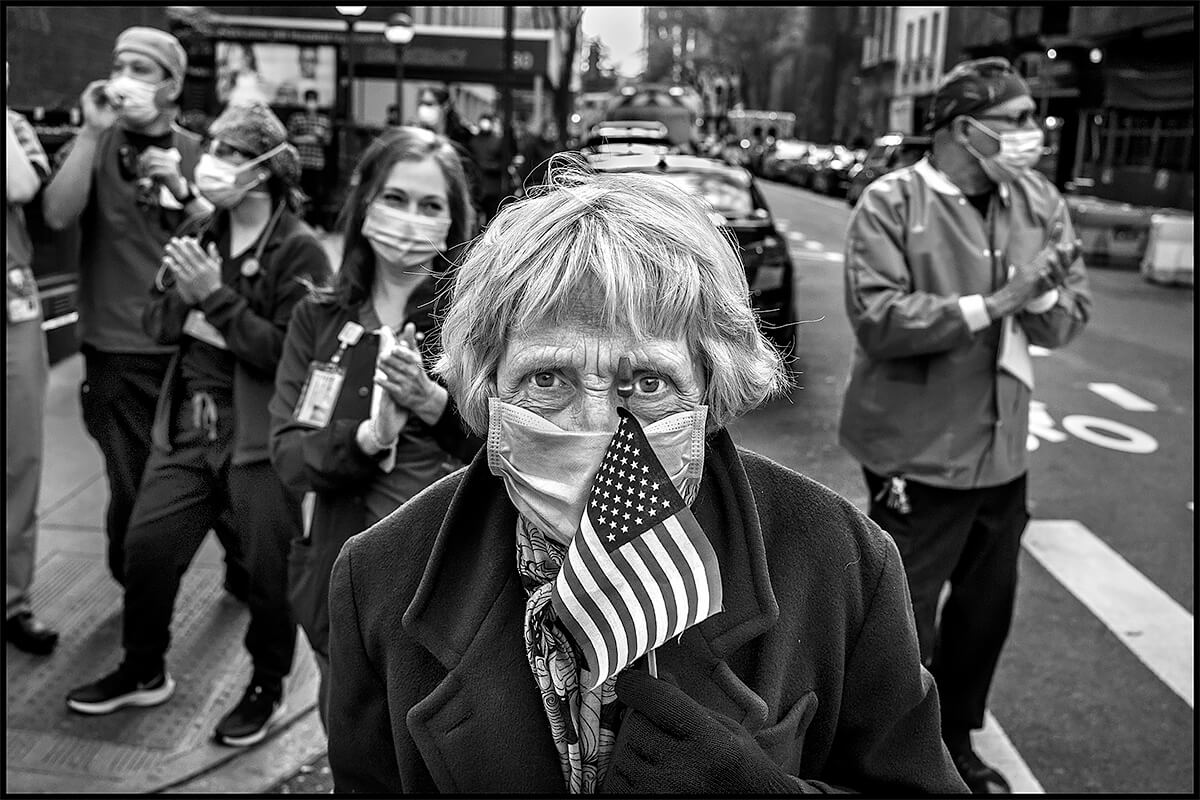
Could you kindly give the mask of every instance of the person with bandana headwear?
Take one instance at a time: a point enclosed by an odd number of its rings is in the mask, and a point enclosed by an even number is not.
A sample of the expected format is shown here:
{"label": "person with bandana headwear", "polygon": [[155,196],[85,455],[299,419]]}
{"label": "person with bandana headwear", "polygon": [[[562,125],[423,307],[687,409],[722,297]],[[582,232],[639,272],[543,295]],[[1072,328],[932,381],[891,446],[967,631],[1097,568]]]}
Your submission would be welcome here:
{"label": "person with bandana headwear", "polygon": [[[482,442],[464,432],[453,399],[427,372],[438,338],[439,301],[451,279],[453,264],[475,231],[462,161],[447,138],[416,127],[398,127],[385,132],[367,149],[357,166],[343,214],[344,254],[333,286],[321,288],[299,304],[287,333],[271,405],[271,457],[283,481],[298,491],[316,492],[313,519],[307,536],[293,544],[289,587],[295,616],[310,641],[321,675],[319,711],[324,722],[328,703],[328,584],[333,562],[346,540],[377,522],[432,483],[468,461]],[[319,398],[310,375],[336,360],[345,370],[339,388]]]}
{"label": "person with bandana headwear", "polygon": [[[545,189],[505,206],[454,271],[436,367],[468,428],[487,443],[469,464],[433,484],[341,547],[329,585],[329,760],[336,792],[407,793],[748,795],[856,790],[884,796],[966,791],[941,742],[936,688],[921,663],[896,545],[855,507],[816,482],[735,445],[726,426],[786,386],[783,363],[756,323],[743,266],[700,200],[653,176],[554,169]],[[604,637],[623,654],[600,661],[555,595],[576,577],[575,603],[605,617]],[[647,530],[662,503],[696,526],[688,543]],[[683,579],[682,562],[697,563],[700,539],[706,544],[705,585]],[[628,537],[610,550],[598,548],[597,510],[608,541]],[[589,558],[601,574],[567,569]],[[343,452],[353,445],[353,425],[342,430]],[[618,575],[602,567],[619,559],[629,568]]]}
{"label": "person with bandana headwear", "polygon": [[196,220],[168,242],[142,322],[153,341],[178,346],[160,390],[153,430],[154,447],[132,515],[128,536],[122,632],[123,659],[114,672],[69,692],[66,705],[80,714],[106,714],[128,706],[153,706],[169,700],[176,685],[166,666],[172,613],[183,574],[219,516],[230,512],[248,559],[250,622],[244,640],[254,668],[242,700],[216,725],[216,741],[229,746],[247,746],[260,741],[284,712],[283,681],[292,667],[296,629],[287,601],[287,548],[302,529],[301,496],[283,485],[268,459],[268,404],[291,312],[310,284],[324,282],[331,271],[322,244],[297,215],[302,201],[298,152],[287,141],[286,129],[266,105],[230,107],[209,128],[211,143],[194,170],[197,190],[216,208],[215,213]]}
{"label": "person with bandana headwear", "polygon": [[[85,371],[80,396],[84,425],[103,453],[109,491],[106,521],[108,567],[115,581],[124,585],[125,537],[140,481],[151,449],[150,433],[158,391],[175,347],[154,341],[142,328],[141,317],[163,249],[173,232],[191,215],[206,213],[212,206],[197,193],[190,178],[200,156],[201,137],[174,124],[187,66],[186,53],[174,35],[158,29],[138,26],[123,31],[115,41],[110,79],[91,82],[80,97],[83,121],[79,134],[57,152],[57,170],[43,193],[44,220],[57,231],[77,222],[81,225],[79,284],[79,326]],[[247,580],[235,537],[223,522],[216,529],[226,552],[226,588],[243,597]]]}
{"label": "person with bandana headwear", "polygon": [[[870,517],[896,540],[906,569],[922,657],[939,684],[944,738],[961,776],[975,793],[1007,793],[1007,780],[974,753],[969,733],[983,726],[988,691],[1012,620],[1020,540],[1027,522],[1028,420],[1034,381],[1028,346],[1062,347],[1083,331],[1092,311],[1087,277],[1062,195],[1034,167],[1042,153],[1043,135],[1028,86],[1003,58],[990,58],[960,63],[941,80],[931,107],[932,154],[914,165],[889,173],[868,186],[851,216],[845,246],[845,298],[856,344],[840,422],[840,442],[862,465],[870,500]],[[939,616],[939,597],[947,580],[951,587]]]}

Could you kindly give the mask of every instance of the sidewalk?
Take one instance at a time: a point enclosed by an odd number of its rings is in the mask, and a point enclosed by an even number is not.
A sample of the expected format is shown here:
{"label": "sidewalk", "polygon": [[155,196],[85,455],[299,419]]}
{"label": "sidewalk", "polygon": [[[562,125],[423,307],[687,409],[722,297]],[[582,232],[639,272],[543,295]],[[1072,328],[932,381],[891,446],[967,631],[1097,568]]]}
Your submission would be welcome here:
{"label": "sidewalk", "polygon": [[62,633],[58,648],[51,657],[33,657],[6,645],[6,792],[265,792],[323,754],[326,740],[315,710],[317,672],[304,635],[298,633],[296,661],[285,686],[288,714],[266,741],[250,749],[226,748],[211,741],[216,722],[239,698],[250,675],[250,660],[241,643],[248,617],[245,607],[224,593],[221,549],[211,534],[185,576],[176,606],[168,666],[179,687],[166,705],[148,709],[126,709],[108,716],[88,717],[68,712],[64,700],[66,691],[113,668],[120,657],[120,591],[106,569],[103,517],[108,491],[98,448],[83,429],[78,396],[83,357],[75,355],[51,367],[46,409],[46,456],[40,506],[41,525],[33,604],[40,618]]}

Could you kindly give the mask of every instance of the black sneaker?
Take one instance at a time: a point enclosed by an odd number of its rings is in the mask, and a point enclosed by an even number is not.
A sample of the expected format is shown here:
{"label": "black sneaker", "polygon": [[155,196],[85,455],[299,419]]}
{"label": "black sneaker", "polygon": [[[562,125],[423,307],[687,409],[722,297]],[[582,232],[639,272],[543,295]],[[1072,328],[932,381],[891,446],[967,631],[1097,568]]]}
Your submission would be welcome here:
{"label": "black sneaker", "polygon": [[175,682],[165,670],[148,680],[141,680],[123,664],[114,671],[93,683],[78,687],[69,692],[66,699],[68,707],[75,712],[92,715],[108,714],[128,706],[149,707],[164,703],[172,696],[175,689]]}
{"label": "black sneaker", "polygon": [[265,738],[272,723],[279,722],[287,712],[286,706],[283,702],[281,690],[270,688],[260,683],[252,682],[238,704],[218,723],[215,733],[215,740],[220,744],[236,747],[244,747],[256,744]]}
{"label": "black sneaker", "polygon": [[952,759],[958,772],[973,794],[1011,794],[1012,791],[1008,782],[999,772],[982,761],[973,749],[968,748],[963,750],[951,751]]}

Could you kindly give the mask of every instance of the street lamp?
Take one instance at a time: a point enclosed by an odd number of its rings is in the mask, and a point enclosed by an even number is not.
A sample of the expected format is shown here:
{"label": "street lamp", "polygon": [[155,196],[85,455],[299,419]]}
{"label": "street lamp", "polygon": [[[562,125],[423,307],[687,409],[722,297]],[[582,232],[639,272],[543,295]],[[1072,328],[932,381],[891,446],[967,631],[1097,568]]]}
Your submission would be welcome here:
{"label": "street lamp", "polygon": [[403,79],[404,75],[403,58],[403,48],[411,42],[415,34],[412,18],[406,13],[394,13],[389,18],[385,31],[385,37],[387,41],[394,45],[395,51],[396,73],[396,120],[398,125],[403,125]]}
{"label": "street lamp", "polygon": [[347,111],[346,115],[348,124],[353,124],[354,59],[353,39],[354,27],[354,21],[365,13],[367,6],[338,6],[334,8],[339,15],[347,21],[347,75],[348,79],[347,100]]}

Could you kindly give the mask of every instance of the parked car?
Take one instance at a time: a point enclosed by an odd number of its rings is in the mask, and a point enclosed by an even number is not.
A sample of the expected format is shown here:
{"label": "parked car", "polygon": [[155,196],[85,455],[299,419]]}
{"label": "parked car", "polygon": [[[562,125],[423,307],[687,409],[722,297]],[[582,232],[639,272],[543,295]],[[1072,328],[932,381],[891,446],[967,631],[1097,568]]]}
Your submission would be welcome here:
{"label": "parked car", "polygon": [[598,172],[630,172],[659,176],[706,200],[712,208],[713,222],[727,228],[734,235],[751,291],[752,301],[764,332],[784,354],[790,354],[795,346],[794,268],[785,237],[778,230],[773,216],[752,175],[744,168],[729,165],[714,159],[685,155],[600,155],[588,156],[588,163]]}
{"label": "parked car", "polygon": [[590,130],[579,151],[585,155],[596,153],[622,154],[637,153],[659,154],[679,151],[669,140],[667,126],[661,122],[645,120],[606,121],[596,125]]}
{"label": "parked car", "polygon": [[834,154],[833,145],[818,146],[814,145],[809,147],[807,151],[799,160],[791,170],[789,176],[790,182],[803,188],[811,188],[815,176],[820,170],[825,162],[832,158]]}
{"label": "parked car", "polygon": [[813,175],[811,183],[813,191],[834,196],[845,197],[849,187],[851,170],[865,159],[867,151],[863,149],[853,150],[840,145],[834,145],[832,156],[821,164]]}
{"label": "parked car", "polygon": [[922,158],[931,148],[931,137],[895,133],[882,136],[875,140],[862,163],[851,169],[848,177],[850,182],[847,190],[846,199],[849,205],[855,206],[864,188],[879,177],[900,168],[914,163]]}
{"label": "parked car", "polygon": [[777,140],[765,153],[762,162],[761,177],[771,180],[787,180],[790,173],[805,155],[812,145],[811,143],[797,140]]}

